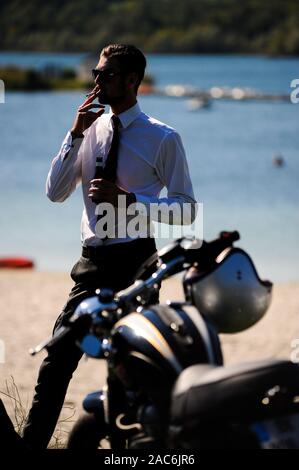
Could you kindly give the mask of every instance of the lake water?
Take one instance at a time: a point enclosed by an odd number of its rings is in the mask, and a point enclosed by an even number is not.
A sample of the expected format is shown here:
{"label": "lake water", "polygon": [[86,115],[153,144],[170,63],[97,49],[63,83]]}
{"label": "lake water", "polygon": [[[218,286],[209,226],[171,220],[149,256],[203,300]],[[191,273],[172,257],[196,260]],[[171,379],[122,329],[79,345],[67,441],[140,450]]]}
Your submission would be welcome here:
{"label": "lake water", "polygon": [[[291,103],[213,101],[211,108],[190,113],[183,99],[152,96],[142,96],[139,101],[144,111],[176,128],[181,135],[186,149],[191,174],[197,199],[204,203],[204,239],[212,239],[223,229],[238,229],[241,235],[240,245],[251,255],[261,276],[276,281],[299,280],[299,106]],[[0,157],[1,161],[0,184],[1,211],[0,216],[1,242],[0,255],[23,255],[33,258],[39,270],[69,270],[80,254],[80,222],[82,207],[81,191],[79,190],[63,204],[53,204],[46,198],[44,190],[46,176],[51,162],[72,122],[76,108],[84,96],[82,92],[38,92],[34,93],[6,92],[6,104],[0,104]],[[291,93],[290,82],[299,76],[298,59],[270,59],[258,57],[230,56],[170,56],[148,55],[148,72],[154,75],[157,86],[178,83],[192,85],[207,89],[213,86],[237,86],[250,87],[267,92]],[[13,63],[40,67],[49,62],[69,66],[76,66],[82,58],[83,54],[26,54],[0,53],[0,64]],[[273,155],[282,154],[286,165],[281,167],[273,166]]]}

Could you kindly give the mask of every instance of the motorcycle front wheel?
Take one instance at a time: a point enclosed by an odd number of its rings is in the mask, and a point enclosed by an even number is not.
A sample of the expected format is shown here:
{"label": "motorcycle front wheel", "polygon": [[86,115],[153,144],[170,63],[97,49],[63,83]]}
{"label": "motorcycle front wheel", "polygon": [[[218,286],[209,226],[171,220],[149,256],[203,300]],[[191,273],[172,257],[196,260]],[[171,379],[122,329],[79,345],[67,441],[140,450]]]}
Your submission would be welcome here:
{"label": "motorcycle front wheel", "polygon": [[67,449],[78,450],[92,450],[97,449],[102,447],[101,442],[106,436],[106,427],[105,423],[99,421],[92,413],[87,413],[79,418],[75,424],[69,435],[67,446]]}

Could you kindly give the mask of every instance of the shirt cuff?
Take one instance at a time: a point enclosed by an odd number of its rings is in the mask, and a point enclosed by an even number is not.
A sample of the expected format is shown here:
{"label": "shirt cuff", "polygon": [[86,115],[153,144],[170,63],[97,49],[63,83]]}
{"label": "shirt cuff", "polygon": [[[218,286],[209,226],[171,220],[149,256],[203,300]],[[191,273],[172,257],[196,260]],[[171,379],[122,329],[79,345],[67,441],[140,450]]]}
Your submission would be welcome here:
{"label": "shirt cuff", "polygon": [[62,161],[69,157],[75,153],[77,153],[80,147],[84,137],[78,137],[74,138],[73,139],[72,134],[69,130],[66,137],[62,147],[61,155]]}

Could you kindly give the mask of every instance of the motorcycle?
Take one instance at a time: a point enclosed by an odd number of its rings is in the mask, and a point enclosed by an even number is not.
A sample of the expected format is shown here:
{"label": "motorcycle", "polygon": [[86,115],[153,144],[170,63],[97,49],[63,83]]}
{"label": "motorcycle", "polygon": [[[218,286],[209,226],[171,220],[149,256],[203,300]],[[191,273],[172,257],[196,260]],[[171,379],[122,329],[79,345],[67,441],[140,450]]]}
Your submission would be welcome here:
{"label": "motorcycle", "polygon": [[[53,348],[67,336],[72,336],[80,348],[90,357],[105,359],[108,367],[107,382],[104,388],[87,396],[82,404],[87,414],[78,420],[69,436],[68,449],[95,449],[106,438],[112,449],[169,448],[210,448],[223,444],[231,448],[259,446],[262,424],[286,416],[296,420],[297,406],[294,400],[299,384],[297,366],[288,362],[242,365],[238,368],[224,367],[218,333],[241,331],[256,323],[265,313],[270,303],[272,283],[260,279],[250,258],[245,251],[232,245],[239,237],[238,232],[222,232],[219,238],[208,243],[186,238],[178,239],[159,252],[159,264],[154,273],[147,277],[153,258],[141,267],[136,283],[117,294],[105,288],[98,290],[95,296],[85,300],[78,306],[68,325],[61,327],[51,339],[35,348],[34,354],[44,348]],[[163,280],[183,270],[185,274],[183,281],[185,302],[168,302],[164,305],[150,305],[150,298]],[[268,404],[267,414],[258,413],[261,398]],[[283,394],[284,405],[277,408],[273,397]],[[218,399],[214,404],[214,392]],[[249,408],[257,412],[249,414]]]}

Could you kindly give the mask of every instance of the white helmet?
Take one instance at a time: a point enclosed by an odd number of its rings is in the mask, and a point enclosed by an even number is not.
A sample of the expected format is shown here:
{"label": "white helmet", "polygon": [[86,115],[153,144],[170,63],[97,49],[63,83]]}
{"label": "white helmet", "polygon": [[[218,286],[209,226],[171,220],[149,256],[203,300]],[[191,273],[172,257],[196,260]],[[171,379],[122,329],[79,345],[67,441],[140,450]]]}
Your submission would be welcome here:
{"label": "white helmet", "polygon": [[188,270],[184,278],[184,287],[186,298],[192,302],[203,316],[210,320],[216,328],[219,333],[236,333],[246,329],[252,326],[262,318],[269,306],[271,299],[272,283],[269,281],[262,281],[259,277],[252,261],[248,254],[240,248],[230,247],[226,249],[217,257],[213,266],[209,271],[201,271],[199,266]]}

